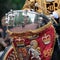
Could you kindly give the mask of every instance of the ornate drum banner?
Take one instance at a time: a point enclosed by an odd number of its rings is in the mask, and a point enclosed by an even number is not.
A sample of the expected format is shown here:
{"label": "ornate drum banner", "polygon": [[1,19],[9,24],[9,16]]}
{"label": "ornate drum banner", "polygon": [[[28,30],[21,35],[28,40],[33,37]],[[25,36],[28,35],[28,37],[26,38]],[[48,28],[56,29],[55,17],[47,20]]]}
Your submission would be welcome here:
{"label": "ornate drum banner", "polygon": [[13,15],[8,14],[10,15],[8,15],[9,19],[7,21],[8,23],[7,24],[8,30],[7,30],[11,38],[12,42],[12,44],[13,48],[9,48],[7,52],[6,51],[5,55],[2,60],[51,60],[52,54],[54,50],[55,38],[55,30],[51,22],[45,15],[36,13],[37,12],[28,11],[24,10],[20,11],[21,10],[17,11],[13,11]]}

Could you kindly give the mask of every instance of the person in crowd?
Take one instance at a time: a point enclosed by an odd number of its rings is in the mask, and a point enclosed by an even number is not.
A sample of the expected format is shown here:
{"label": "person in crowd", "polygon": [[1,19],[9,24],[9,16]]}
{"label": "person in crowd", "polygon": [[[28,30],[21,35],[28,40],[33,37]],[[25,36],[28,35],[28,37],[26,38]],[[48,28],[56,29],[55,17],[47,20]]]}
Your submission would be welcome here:
{"label": "person in crowd", "polygon": [[7,29],[7,25],[6,27],[7,24],[6,23],[5,16],[3,16],[1,21],[2,27],[2,33],[1,33],[3,40],[2,42],[3,46],[7,47],[10,43],[10,40],[8,35],[6,31]]}

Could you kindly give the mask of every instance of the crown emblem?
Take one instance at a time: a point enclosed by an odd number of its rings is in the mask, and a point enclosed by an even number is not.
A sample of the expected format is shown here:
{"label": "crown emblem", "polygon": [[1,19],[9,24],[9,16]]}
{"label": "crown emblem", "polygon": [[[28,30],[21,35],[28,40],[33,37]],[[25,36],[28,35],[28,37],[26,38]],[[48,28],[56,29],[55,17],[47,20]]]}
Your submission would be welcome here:
{"label": "crown emblem", "polygon": [[42,38],[43,43],[45,44],[49,44],[51,40],[50,35],[44,34],[44,36]]}
{"label": "crown emblem", "polygon": [[19,37],[17,38],[15,38],[13,42],[14,43],[18,46],[20,46],[24,45],[25,40]]}

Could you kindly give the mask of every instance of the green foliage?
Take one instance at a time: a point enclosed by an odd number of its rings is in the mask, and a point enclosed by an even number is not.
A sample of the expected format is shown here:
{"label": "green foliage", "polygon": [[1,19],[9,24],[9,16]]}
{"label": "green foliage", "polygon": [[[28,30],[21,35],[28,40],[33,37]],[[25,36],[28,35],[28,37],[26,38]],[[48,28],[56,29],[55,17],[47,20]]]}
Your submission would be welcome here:
{"label": "green foliage", "polygon": [[[0,20],[1,20],[1,19],[5,14],[6,13],[10,10],[13,9],[14,10],[18,10],[22,9],[23,6],[25,2],[25,0],[0,0]],[[0,21],[0,22],[1,22],[1,21]]]}
{"label": "green foliage", "polygon": [[0,4],[3,3],[3,4],[7,2],[8,0],[3,1],[5,0],[0,0]]}
{"label": "green foliage", "polygon": [[0,0],[0,6],[4,6],[8,8],[6,9],[11,9],[11,8],[16,10],[17,9],[21,9],[23,6],[25,2],[25,0]]}
{"label": "green foliage", "polygon": [[25,2],[25,0],[13,0],[11,1],[12,3],[13,4],[16,6],[16,9],[22,9],[23,6]]}

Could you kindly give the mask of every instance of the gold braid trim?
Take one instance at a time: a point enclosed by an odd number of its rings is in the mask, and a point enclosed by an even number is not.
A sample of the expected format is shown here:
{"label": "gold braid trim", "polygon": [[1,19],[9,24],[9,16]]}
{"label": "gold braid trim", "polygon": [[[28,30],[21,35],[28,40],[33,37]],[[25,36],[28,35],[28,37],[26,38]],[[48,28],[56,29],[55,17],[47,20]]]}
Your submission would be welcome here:
{"label": "gold braid trim", "polygon": [[48,27],[52,25],[51,21],[50,23],[49,21],[48,24],[44,25],[45,26],[38,28],[40,29],[32,30],[30,31],[33,33],[38,33],[46,29],[46,28],[50,28]]}
{"label": "gold braid trim", "polygon": [[[55,44],[56,40],[56,31],[54,27],[52,26],[54,29],[55,34],[53,35],[55,35],[54,38],[54,46],[52,48],[52,54],[53,54]],[[51,54],[51,59],[52,57],[52,56]]]}
{"label": "gold braid trim", "polygon": [[15,47],[14,46],[13,41],[12,44],[15,54],[15,55],[19,60],[19,57]]}
{"label": "gold braid trim", "polygon": [[7,31],[11,37],[16,37],[17,36],[18,37],[29,36],[37,34],[48,28],[50,27],[48,26],[52,26],[51,20],[50,22],[49,22],[45,25],[44,26],[34,30],[30,30],[25,32],[20,33],[22,32],[12,32],[8,30]]}
{"label": "gold braid trim", "polygon": [[4,56],[3,60],[6,60],[6,56],[7,57],[9,52],[14,48],[11,46]]}

